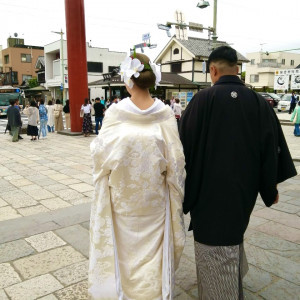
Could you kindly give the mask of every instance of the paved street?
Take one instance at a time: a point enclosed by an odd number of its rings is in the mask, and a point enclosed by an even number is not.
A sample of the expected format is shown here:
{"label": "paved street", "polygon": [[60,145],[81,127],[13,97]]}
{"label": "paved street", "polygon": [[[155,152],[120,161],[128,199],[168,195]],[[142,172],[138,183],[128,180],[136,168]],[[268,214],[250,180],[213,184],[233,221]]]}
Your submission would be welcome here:
{"label": "paved street", "polygon": [[[0,299],[18,299],[22,300],[39,299],[49,300],[62,299],[87,299],[88,236],[90,204],[93,189],[91,174],[92,163],[90,157],[89,145],[94,137],[68,136],[52,133],[44,140],[32,141],[24,134],[24,139],[17,143],[12,143],[9,135],[0,133]],[[280,195],[280,203],[271,208],[266,208],[258,198],[246,235],[245,246],[250,269],[244,281],[246,299],[292,299],[300,299],[300,174],[279,185]],[[176,299],[182,300],[197,299],[196,278],[192,236],[189,231],[186,244],[176,279]],[[282,126],[299,174],[300,172],[300,139],[293,136],[293,126]],[[289,114],[279,114],[280,119],[289,119]],[[190,217],[185,216],[186,228]]]}

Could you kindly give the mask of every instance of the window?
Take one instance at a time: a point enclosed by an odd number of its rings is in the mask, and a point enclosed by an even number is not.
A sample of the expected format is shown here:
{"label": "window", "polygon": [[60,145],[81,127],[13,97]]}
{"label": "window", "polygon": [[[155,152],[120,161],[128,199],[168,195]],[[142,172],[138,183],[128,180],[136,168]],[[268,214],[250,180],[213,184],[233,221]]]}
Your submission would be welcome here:
{"label": "window", "polygon": [[12,72],[5,73],[4,76],[5,76],[4,79],[4,85],[7,85],[18,84],[18,72],[16,72],[12,71]]}
{"label": "window", "polygon": [[5,55],[4,58],[4,63],[7,64],[9,63],[9,55]]}
{"label": "window", "polygon": [[172,64],[171,65],[171,72],[176,73],[182,72],[181,71],[181,65],[183,64],[179,63],[174,63]]}
{"label": "window", "polygon": [[32,59],[31,54],[21,54],[21,62],[31,63],[32,61]]}
{"label": "window", "polygon": [[115,69],[119,69],[119,67],[115,66],[109,66],[108,69],[109,74],[110,73],[114,71]]}
{"label": "window", "polygon": [[32,75],[22,75],[22,82],[25,82],[23,81],[28,82],[28,80],[32,78]]}
{"label": "window", "polygon": [[177,48],[176,47],[173,51],[173,53],[174,55],[179,54],[179,49]]}
{"label": "window", "polygon": [[101,62],[87,62],[87,66],[88,72],[101,73],[103,72],[103,63]]}
{"label": "window", "polygon": [[282,63],[281,61],[282,65],[285,65],[285,59],[282,59]]}
{"label": "window", "polygon": [[262,59],[262,63],[276,63],[276,59]]}
{"label": "window", "polygon": [[291,66],[294,66],[294,60],[291,60]]}
{"label": "window", "polygon": [[252,83],[260,81],[259,80],[259,75],[250,75],[250,82]]}
{"label": "window", "polygon": [[251,65],[254,65],[255,63],[255,59],[251,59]]}

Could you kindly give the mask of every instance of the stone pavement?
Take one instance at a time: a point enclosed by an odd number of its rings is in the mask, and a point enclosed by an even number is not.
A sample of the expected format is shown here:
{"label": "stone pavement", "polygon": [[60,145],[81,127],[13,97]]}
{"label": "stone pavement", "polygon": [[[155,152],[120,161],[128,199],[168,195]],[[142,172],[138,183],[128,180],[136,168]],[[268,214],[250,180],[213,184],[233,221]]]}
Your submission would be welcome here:
{"label": "stone pavement", "polygon": [[[75,137],[50,134],[47,139],[33,142],[23,134],[24,140],[17,143],[11,143],[9,135],[0,134],[0,299],[20,299],[24,300],[37,299],[51,300],[58,299],[87,299],[88,241],[89,216],[92,193],[91,163],[89,145],[93,138]],[[266,209],[261,200],[257,201],[245,239],[245,247],[250,269],[244,281],[246,299],[300,299],[300,174],[279,185],[280,195],[280,203]],[[176,279],[176,300],[197,299],[196,277],[192,235],[188,231],[186,244]],[[300,139],[293,136],[293,127],[284,125],[283,129],[299,174],[300,172]],[[190,217],[185,216],[186,226]]]}

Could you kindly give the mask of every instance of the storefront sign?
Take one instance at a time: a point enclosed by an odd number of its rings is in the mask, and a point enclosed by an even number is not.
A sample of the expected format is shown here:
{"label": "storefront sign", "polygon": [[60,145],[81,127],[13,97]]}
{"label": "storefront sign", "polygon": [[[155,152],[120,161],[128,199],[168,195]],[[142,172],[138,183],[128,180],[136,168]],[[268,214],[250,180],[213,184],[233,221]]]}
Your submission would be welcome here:
{"label": "storefront sign", "polygon": [[274,90],[288,90],[289,86],[289,77],[291,76],[283,74],[285,75],[275,75],[274,78]]}
{"label": "storefront sign", "polygon": [[296,75],[298,74],[294,74],[292,75],[291,76],[291,89],[294,90],[299,90],[300,88],[300,74]]}

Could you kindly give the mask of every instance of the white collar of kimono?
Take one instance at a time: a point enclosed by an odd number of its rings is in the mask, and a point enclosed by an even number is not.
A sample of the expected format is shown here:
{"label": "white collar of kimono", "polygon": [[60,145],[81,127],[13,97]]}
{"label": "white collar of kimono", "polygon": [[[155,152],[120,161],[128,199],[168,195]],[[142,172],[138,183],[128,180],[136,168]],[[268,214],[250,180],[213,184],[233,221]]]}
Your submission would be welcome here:
{"label": "white collar of kimono", "polygon": [[[170,106],[166,105],[160,110],[156,112],[150,114],[144,115],[136,114],[132,112],[123,109],[117,104],[113,104],[106,112],[106,121],[110,120],[113,122],[120,122],[118,121],[124,122],[128,122],[149,123],[156,123],[162,122],[170,118],[174,118],[174,113],[170,107]],[[107,117],[109,114],[109,118]]]}

